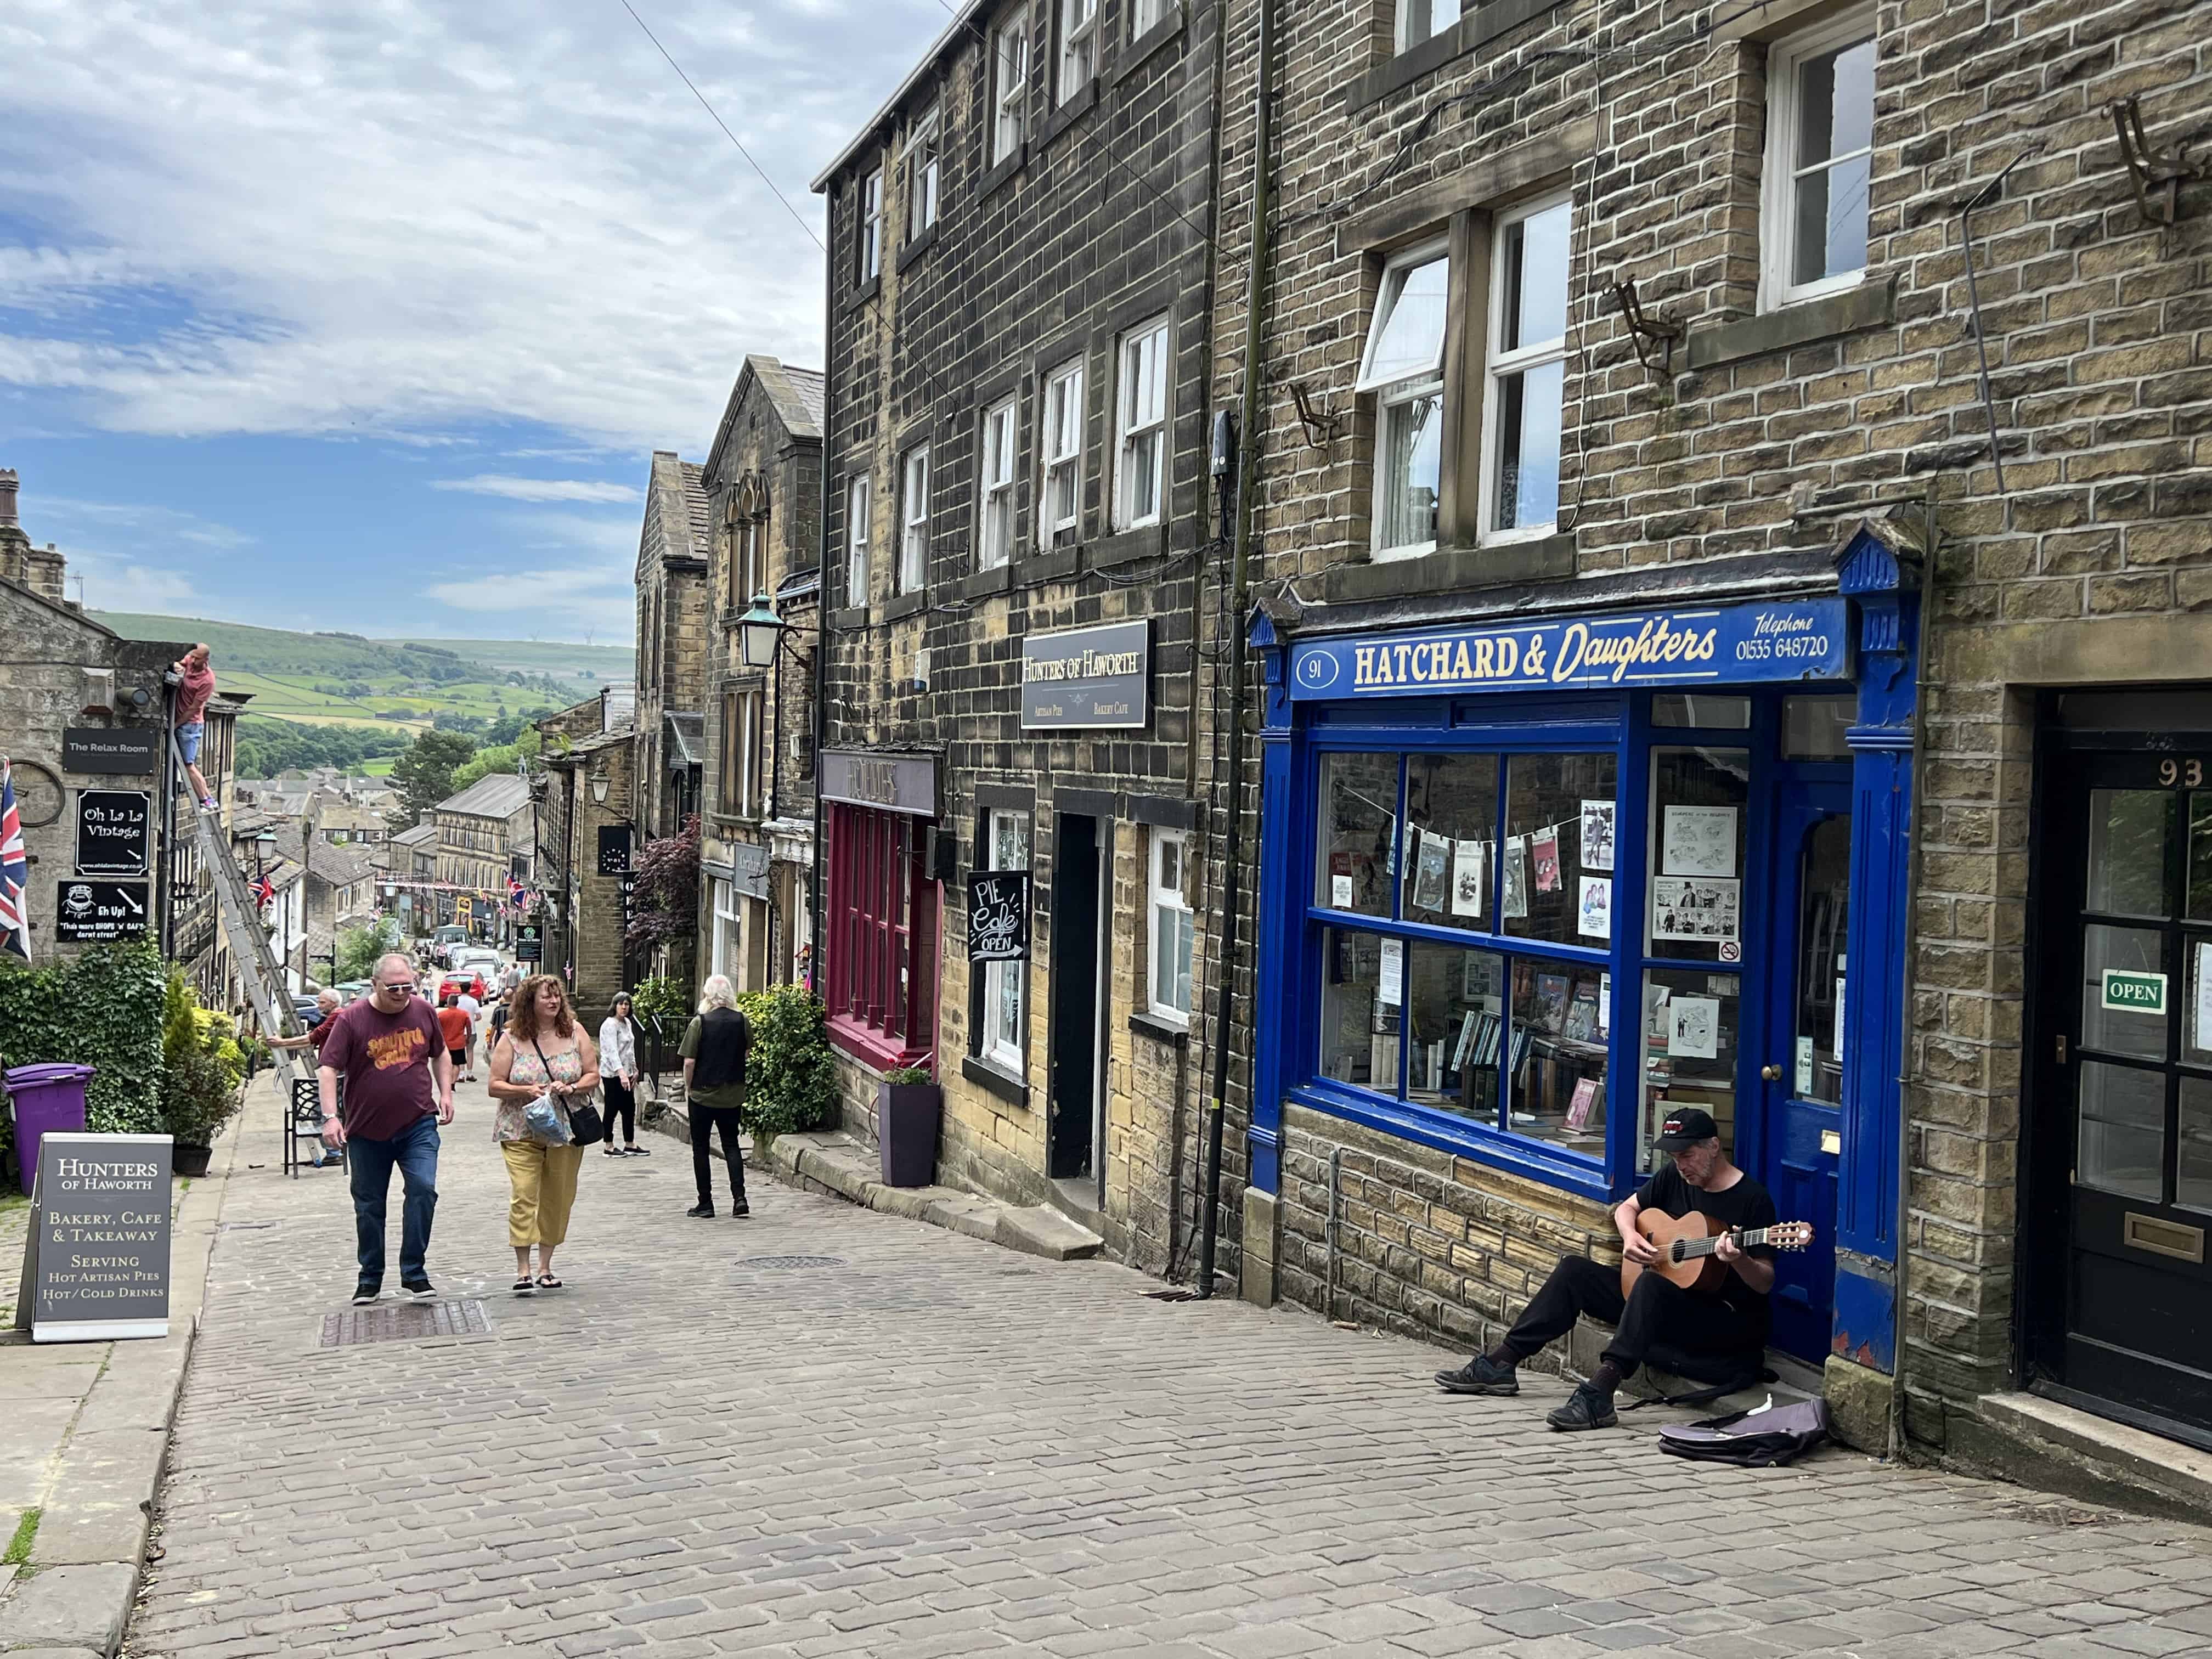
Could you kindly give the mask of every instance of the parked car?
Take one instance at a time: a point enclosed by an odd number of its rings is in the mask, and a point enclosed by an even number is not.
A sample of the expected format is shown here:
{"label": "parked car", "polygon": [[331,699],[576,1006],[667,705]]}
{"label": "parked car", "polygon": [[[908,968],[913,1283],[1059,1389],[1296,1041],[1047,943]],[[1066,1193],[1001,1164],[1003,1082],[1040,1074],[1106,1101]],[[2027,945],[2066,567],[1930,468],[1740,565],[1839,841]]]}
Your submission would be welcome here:
{"label": "parked car", "polygon": [[441,967],[452,965],[452,952],[455,948],[466,946],[469,942],[469,930],[465,927],[456,924],[439,927],[433,935],[430,953],[433,963]]}
{"label": "parked car", "polygon": [[495,977],[502,966],[499,952],[487,946],[471,945],[456,948],[449,953],[449,968],[456,969],[466,969],[482,973],[489,978]]}
{"label": "parked car", "polygon": [[339,982],[331,988],[339,994],[344,1003],[349,1004],[370,992],[373,983],[366,979]]}
{"label": "parked car", "polygon": [[435,987],[434,1002],[441,1007],[456,1000],[465,992],[482,1003],[486,998],[487,981],[481,972],[473,969],[449,969],[440,975]]}

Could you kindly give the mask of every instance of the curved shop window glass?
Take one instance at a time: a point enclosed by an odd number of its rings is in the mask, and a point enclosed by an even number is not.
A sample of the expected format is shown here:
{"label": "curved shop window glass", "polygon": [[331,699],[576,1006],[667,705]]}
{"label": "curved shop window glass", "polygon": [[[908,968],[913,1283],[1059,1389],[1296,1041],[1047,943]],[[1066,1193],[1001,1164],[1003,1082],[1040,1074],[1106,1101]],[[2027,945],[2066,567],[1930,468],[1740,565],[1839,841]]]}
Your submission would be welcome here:
{"label": "curved shop window glass", "polygon": [[1610,751],[1558,753],[1326,753],[1318,757],[1316,862],[1312,904],[1321,950],[1317,1078],[1601,1159],[1606,1139],[1618,757]]}

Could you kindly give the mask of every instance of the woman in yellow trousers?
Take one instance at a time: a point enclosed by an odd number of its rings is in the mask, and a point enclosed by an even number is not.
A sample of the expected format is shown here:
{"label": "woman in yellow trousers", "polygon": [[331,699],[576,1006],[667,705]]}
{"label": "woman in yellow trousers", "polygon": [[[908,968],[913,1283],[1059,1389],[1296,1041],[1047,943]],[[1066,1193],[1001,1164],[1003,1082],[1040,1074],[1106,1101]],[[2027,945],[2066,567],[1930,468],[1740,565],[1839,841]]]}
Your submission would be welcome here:
{"label": "woman in yellow trousers", "polygon": [[[555,1251],[565,1240],[583,1150],[573,1144],[547,1145],[532,1134],[526,1120],[526,1107],[542,1095],[550,1096],[565,1124],[569,1103],[587,1100],[599,1085],[597,1049],[578,1024],[560,980],[548,974],[529,977],[514,992],[508,1024],[490,1061],[489,1090],[497,1104],[494,1129],[510,1176],[509,1243],[515,1251],[517,1276],[512,1290],[518,1296],[564,1287],[552,1268]],[[537,1273],[532,1272],[531,1250],[538,1250]]]}

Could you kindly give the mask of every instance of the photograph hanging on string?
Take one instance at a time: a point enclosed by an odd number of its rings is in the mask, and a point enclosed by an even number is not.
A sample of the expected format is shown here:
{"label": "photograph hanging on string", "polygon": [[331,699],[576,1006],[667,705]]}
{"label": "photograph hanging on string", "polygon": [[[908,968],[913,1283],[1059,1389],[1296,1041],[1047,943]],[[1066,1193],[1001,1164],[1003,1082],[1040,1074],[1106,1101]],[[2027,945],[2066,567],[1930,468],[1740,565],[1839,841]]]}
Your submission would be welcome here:
{"label": "photograph hanging on string", "polygon": [[1583,799],[1581,804],[1580,829],[1580,862],[1584,871],[1610,872],[1614,869],[1616,824],[1616,804],[1611,799]]}

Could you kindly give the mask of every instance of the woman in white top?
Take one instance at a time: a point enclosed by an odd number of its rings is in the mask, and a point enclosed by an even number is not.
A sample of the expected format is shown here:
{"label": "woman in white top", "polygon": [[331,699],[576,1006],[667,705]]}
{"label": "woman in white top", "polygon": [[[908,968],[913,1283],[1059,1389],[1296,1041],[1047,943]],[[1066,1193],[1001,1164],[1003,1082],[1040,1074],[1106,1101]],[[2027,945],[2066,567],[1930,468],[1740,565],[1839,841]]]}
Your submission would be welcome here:
{"label": "woman in white top", "polygon": [[[606,1103],[606,1135],[604,1151],[605,1156],[650,1156],[649,1152],[635,1146],[635,1085],[637,1075],[635,1027],[631,1018],[632,1000],[628,993],[618,993],[599,1030],[601,1080]],[[618,1149],[615,1142],[617,1123],[622,1128],[624,1145]]]}

